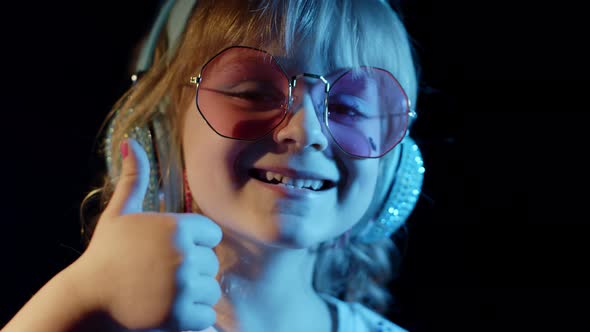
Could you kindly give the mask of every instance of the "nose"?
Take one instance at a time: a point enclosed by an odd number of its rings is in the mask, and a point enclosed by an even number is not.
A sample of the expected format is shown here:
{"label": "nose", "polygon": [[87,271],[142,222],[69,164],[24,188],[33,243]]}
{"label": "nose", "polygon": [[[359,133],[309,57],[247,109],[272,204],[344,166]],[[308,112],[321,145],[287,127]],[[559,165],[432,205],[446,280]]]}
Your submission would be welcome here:
{"label": "nose", "polygon": [[328,145],[328,139],[324,132],[322,124],[322,118],[323,114],[317,110],[309,93],[300,94],[302,98],[301,102],[295,101],[287,117],[275,132],[274,139],[278,144],[285,145],[293,148],[297,151],[311,150],[316,151],[324,151]]}

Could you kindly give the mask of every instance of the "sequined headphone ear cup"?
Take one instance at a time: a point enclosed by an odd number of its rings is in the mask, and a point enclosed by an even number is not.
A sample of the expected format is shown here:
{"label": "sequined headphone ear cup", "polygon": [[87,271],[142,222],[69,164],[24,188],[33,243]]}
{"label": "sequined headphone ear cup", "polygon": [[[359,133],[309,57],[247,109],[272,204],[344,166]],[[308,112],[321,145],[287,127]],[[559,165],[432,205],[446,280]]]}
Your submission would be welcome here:
{"label": "sequined headphone ear cup", "polygon": [[414,209],[421,193],[425,169],[421,153],[417,144],[407,135],[402,142],[402,148],[399,167],[396,173],[378,216],[365,230],[359,237],[361,242],[366,243],[371,243],[389,236],[403,225]]}
{"label": "sequined headphone ear cup", "polygon": [[[147,154],[150,165],[150,173],[148,187],[143,204],[144,211],[159,211],[159,196],[158,191],[159,167],[155,149],[153,144],[152,133],[149,126],[137,126],[133,127],[122,136],[125,138],[134,138],[140,144]],[[117,111],[111,120],[108,125],[104,142],[106,162],[107,162],[107,170],[110,178],[114,185],[119,175],[117,172],[121,169],[114,167],[114,163],[120,163],[120,157],[116,157],[112,155],[113,134],[117,130],[121,123],[125,121],[129,115],[133,113],[133,108],[126,111]]]}

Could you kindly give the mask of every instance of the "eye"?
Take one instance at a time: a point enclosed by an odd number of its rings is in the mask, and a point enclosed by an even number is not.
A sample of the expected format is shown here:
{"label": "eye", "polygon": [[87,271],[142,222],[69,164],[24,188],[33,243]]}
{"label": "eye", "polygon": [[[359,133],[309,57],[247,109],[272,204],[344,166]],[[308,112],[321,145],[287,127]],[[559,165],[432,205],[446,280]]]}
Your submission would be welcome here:
{"label": "eye", "polygon": [[262,81],[245,81],[224,90],[223,93],[228,96],[242,99],[253,102],[262,102],[266,103],[275,102],[283,102],[286,98],[282,91],[272,84]]}
{"label": "eye", "polygon": [[247,90],[242,91],[227,91],[223,93],[226,95],[232,97],[239,98],[254,102],[267,102],[280,101],[285,100],[283,96],[278,94],[274,94],[267,91]]}
{"label": "eye", "polygon": [[279,111],[284,111],[287,106],[287,97],[280,88],[270,82],[254,80],[243,80],[238,82],[219,86],[214,88],[208,87],[201,87],[202,90],[211,93],[209,98],[218,98],[215,104],[219,107],[224,107],[234,111],[245,112],[256,112]]}
{"label": "eye", "polygon": [[359,109],[358,105],[351,105],[343,103],[330,103],[328,106],[328,115],[332,117],[341,118],[358,119],[364,119],[369,118]]}
{"label": "eye", "polygon": [[330,95],[328,101],[328,115],[338,121],[338,118],[350,120],[367,120],[378,115],[378,110],[370,100],[367,100],[356,94],[352,93],[336,93]]}

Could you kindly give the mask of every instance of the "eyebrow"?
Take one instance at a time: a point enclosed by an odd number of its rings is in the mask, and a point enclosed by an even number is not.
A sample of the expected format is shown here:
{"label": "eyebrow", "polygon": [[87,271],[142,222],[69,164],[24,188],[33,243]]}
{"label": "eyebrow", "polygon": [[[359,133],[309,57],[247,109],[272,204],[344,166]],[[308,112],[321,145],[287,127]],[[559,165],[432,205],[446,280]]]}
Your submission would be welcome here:
{"label": "eyebrow", "polygon": [[301,64],[287,57],[281,56],[277,56],[273,55],[273,56],[290,78],[295,75],[298,75],[304,73],[308,73],[322,76],[330,81],[332,81],[328,79],[337,77],[342,74],[346,71],[351,69],[351,67],[338,67],[328,72],[322,71],[323,72],[307,71],[303,71],[297,67],[302,67]]}

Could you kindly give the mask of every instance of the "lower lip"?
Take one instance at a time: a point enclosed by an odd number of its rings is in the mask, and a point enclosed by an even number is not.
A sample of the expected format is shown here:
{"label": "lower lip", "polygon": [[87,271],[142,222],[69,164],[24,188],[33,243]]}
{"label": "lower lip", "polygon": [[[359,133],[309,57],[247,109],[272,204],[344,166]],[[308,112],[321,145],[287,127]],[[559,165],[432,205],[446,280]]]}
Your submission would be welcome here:
{"label": "lower lip", "polygon": [[277,185],[264,182],[255,178],[252,178],[255,182],[259,184],[268,189],[280,194],[285,197],[294,198],[304,198],[311,199],[315,198],[324,193],[331,191],[333,188],[326,190],[319,191],[315,191],[307,189],[292,188],[282,185]]}

